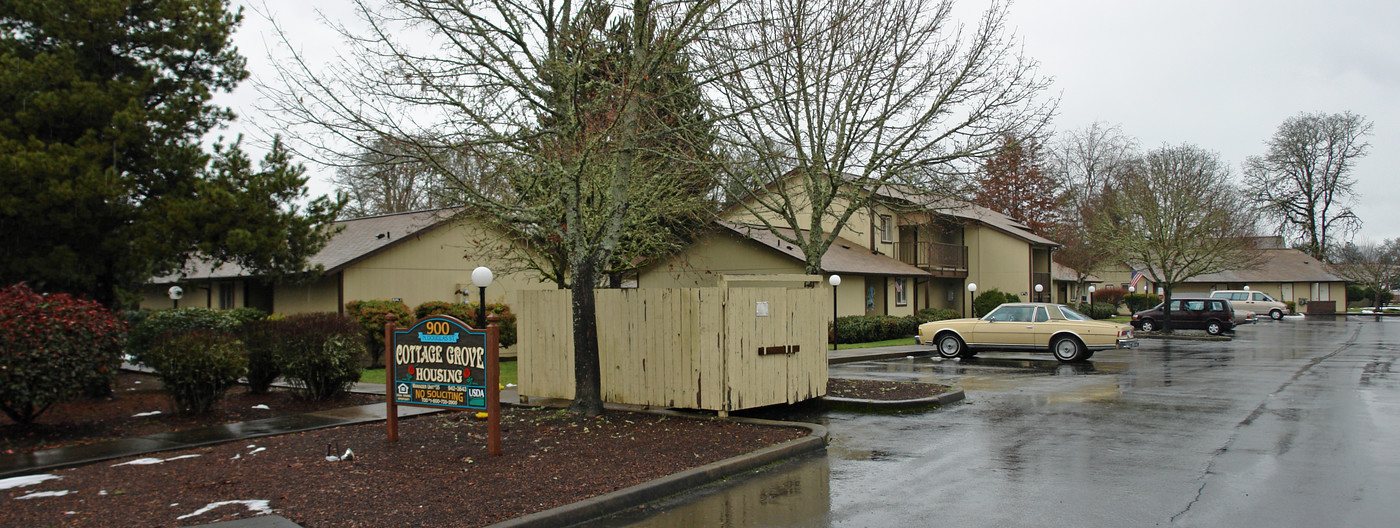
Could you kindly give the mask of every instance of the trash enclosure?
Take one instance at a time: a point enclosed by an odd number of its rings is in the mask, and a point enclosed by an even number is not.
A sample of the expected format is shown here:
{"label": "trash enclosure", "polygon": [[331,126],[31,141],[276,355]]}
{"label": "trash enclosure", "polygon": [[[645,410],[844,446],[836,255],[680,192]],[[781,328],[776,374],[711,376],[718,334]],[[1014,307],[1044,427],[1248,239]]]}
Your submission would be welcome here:
{"label": "trash enclosure", "polygon": [[[831,312],[831,294],[820,276],[801,275],[722,276],[716,288],[650,288],[596,291],[602,396],[605,402],[718,411],[722,416],[731,411],[776,404],[798,402],[825,395],[827,375],[827,330]],[[568,290],[521,292],[518,315],[518,391],[521,396],[574,399],[572,308]]]}

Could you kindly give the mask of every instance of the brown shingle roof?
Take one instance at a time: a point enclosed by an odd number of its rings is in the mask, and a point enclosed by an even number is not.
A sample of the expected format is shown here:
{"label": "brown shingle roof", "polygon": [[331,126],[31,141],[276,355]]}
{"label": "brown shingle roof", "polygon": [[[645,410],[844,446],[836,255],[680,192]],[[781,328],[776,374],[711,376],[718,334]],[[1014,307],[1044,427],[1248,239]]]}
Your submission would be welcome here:
{"label": "brown shingle roof", "polygon": [[1253,282],[1338,282],[1346,280],[1331,272],[1327,265],[1296,249],[1261,249],[1262,257],[1259,263],[1252,268],[1202,275],[1188,280],[1189,283],[1230,283]]}
{"label": "brown shingle roof", "polygon": [[[877,254],[847,239],[838,237],[822,257],[822,271],[830,273],[895,276],[931,276],[929,272],[881,254]],[[789,257],[799,262],[805,262],[805,253],[799,248],[781,240],[764,226],[721,221],[718,224],[731,232]],[[775,228],[789,238],[793,233],[792,229]]]}
{"label": "brown shingle roof", "polygon": [[[326,272],[334,272],[359,260],[402,243],[412,235],[426,231],[444,224],[456,210],[450,209],[440,209],[366,217],[335,222],[334,226],[342,228],[327,244],[324,248],[309,260],[310,266],[323,265]],[[190,279],[227,279],[251,276],[248,271],[237,265],[226,264],[210,270],[207,262],[198,261],[191,264],[183,276]],[[154,283],[169,283],[180,279],[176,274],[155,279]]]}

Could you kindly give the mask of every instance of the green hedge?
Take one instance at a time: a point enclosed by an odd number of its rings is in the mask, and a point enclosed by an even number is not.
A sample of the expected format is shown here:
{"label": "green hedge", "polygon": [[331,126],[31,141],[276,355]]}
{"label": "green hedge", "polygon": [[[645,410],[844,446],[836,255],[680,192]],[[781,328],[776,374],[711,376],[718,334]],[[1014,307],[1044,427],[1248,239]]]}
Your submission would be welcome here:
{"label": "green hedge", "polygon": [[975,315],[979,317],[985,315],[1002,304],[1007,303],[1016,303],[1021,302],[1018,295],[1001,292],[999,289],[993,288],[980,294],[975,298],[973,303],[975,311]]}
{"label": "green hedge", "polygon": [[21,283],[0,290],[0,410],[17,423],[28,424],[53,404],[73,399],[84,391],[98,392],[104,387],[109,394],[118,369],[127,327],[118,316],[94,302],[78,299],[66,294],[40,295]]}
{"label": "green hedge", "polygon": [[156,344],[143,352],[143,363],[154,370],[163,383],[164,389],[173,399],[179,412],[200,414],[208,412],[223,394],[247,373],[247,356],[243,343],[228,332],[198,328],[164,333]]}
{"label": "green hedge", "polygon": [[[448,315],[456,318],[473,327],[478,326],[479,302],[465,303],[453,303],[437,301],[430,301],[419,305],[414,309],[415,321],[434,315]],[[501,347],[509,347],[517,342],[517,317],[505,303],[487,303],[487,313],[497,315],[500,319],[499,323]]]}
{"label": "green hedge", "polygon": [[282,374],[304,398],[317,401],[327,400],[343,394],[360,376],[365,364],[366,348],[361,325],[349,317],[331,313],[305,313],[290,316],[274,323],[276,364]]}
{"label": "green hedge", "polygon": [[127,351],[137,362],[148,363],[145,356],[167,334],[199,329],[227,332],[232,330],[241,324],[241,319],[233,311],[214,310],[201,307],[188,307],[175,309],[147,311],[128,317],[136,322],[132,328],[127,345]]}
{"label": "green hedge", "polygon": [[894,316],[850,316],[838,317],[832,331],[829,336],[829,341],[834,344],[849,343],[861,343],[911,337],[918,333],[918,325],[931,321],[958,318],[961,314],[955,310],[934,308],[922,309],[914,315],[902,317]]}
{"label": "green hedge", "polygon": [[356,300],[345,304],[345,312],[359,324],[366,340],[368,358],[370,367],[383,367],[384,331],[388,315],[393,313],[397,318],[396,325],[401,327],[409,325],[412,321],[412,315],[407,305],[400,301],[380,300]]}
{"label": "green hedge", "polygon": [[1161,298],[1155,294],[1137,293],[1126,295],[1123,300],[1130,312],[1134,313],[1154,307],[1161,302]]}

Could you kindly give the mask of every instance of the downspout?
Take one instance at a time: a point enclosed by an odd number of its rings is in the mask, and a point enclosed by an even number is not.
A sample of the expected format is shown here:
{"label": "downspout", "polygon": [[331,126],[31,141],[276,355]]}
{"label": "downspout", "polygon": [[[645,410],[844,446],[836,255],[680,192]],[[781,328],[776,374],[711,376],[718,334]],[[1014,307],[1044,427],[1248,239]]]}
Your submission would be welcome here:
{"label": "downspout", "polygon": [[[343,271],[337,273],[337,315],[345,315],[344,310],[344,276]],[[483,305],[484,307],[484,300]]]}

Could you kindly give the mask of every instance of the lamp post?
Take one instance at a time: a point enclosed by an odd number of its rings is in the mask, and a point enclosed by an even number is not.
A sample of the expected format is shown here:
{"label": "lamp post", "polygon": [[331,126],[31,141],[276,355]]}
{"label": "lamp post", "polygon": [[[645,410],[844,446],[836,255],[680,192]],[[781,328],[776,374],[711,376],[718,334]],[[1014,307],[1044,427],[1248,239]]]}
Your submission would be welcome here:
{"label": "lamp post", "polygon": [[835,321],[837,317],[837,288],[841,282],[841,276],[834,274],[829,277],[828,283],[833,287],[833,318],[832,323],[834,328]]}
{"label": "lamp post", "polygon": [[173,286],[169,288],[168,293],[169,298],[173,301],[173,308],[178,308],[178,302],[183,296],[183,289],[179,286]]}
{"label": "lamp post", "polygon": [[1034,287],[1036,302],[1041,302],[1041,295],[1044,289],[1043,284],[1035,284]]}
{"label": "lamp post", "polygon": [[480,305],[478,315],[478,329],[484,330],[486,327],[486,314],[487,310],[485,293],[486,287],[490,285],[493,279],[493,274],[491,270],[484,266],[476,268],[472,273],[471,277],[473,284],[479,287],[480,299]]}
{"label": "lamp post", "polygon": [[1096,289],[1094,285],[1089,285],[1088,287],[1089,299],[1089,303],[1092,305],[1094,301],[1093,296],[1094,293]]}
{"label": "lamp post", "polygon": [[970,283],[966,286],[969,293],[968,298],[969,308],[970,306],[969,312],[971,312],[973,317],[976,317],[975,306],[973,302],[973,298],[977,289],[977,283]]}

